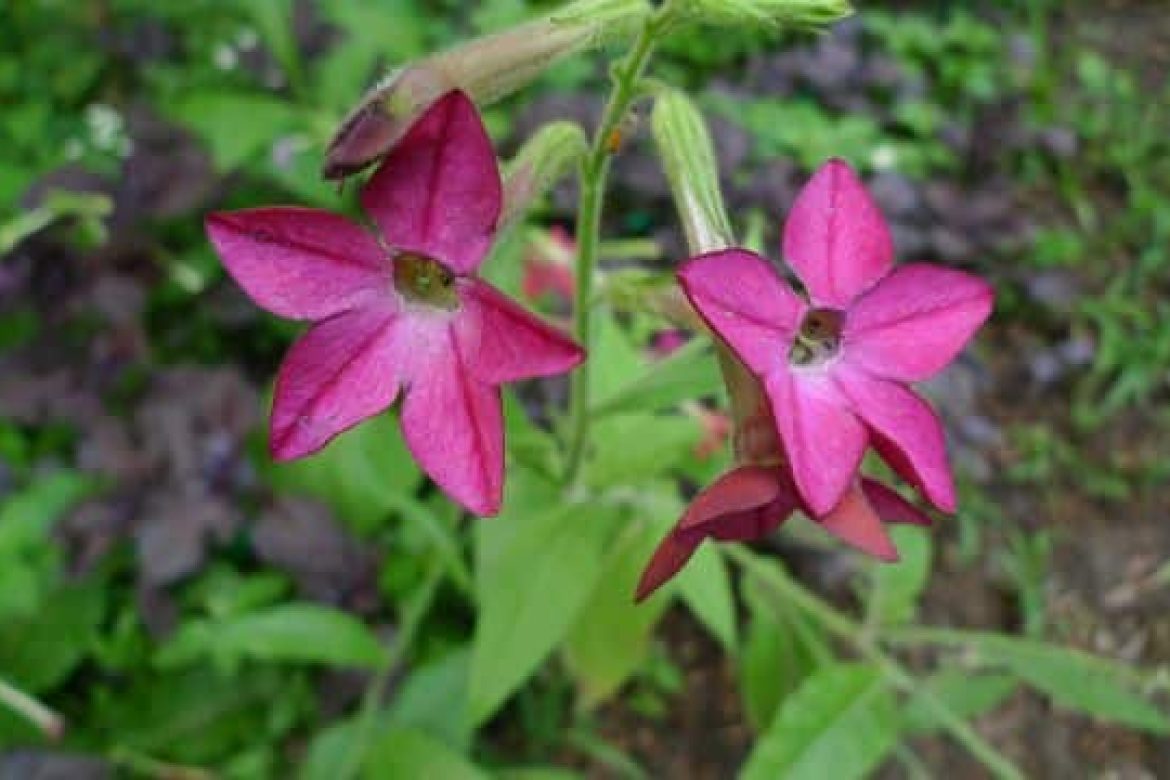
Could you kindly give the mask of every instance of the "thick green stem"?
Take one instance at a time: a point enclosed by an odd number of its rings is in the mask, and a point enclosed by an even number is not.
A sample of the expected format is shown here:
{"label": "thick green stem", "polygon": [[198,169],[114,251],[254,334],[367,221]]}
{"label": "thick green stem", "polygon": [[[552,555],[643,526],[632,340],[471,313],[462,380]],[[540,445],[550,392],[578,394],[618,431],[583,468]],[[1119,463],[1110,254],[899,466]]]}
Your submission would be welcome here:
{"label": "thick green stem", "polygon": [[724,548],[730,556],[746,570],[759,578],[761,583],[770,588],[780,597],[795,605],[829,631],[852,645],[857,652],[879,668],[892,685],[906,693],[917,697],[930,709],[941,725],[997,778],[1005,780],[1021,780],[1024,776],[1011,762],[986,741],[968,724],[925,687],[917,684],[911,674],[897,661],[885,653],[869,638],[863,627],[797,583],[778,567],[764,565],[756,555],[739,545],[730,545]]}
{"label": "thick green stem", "polygon": [[[577,342],[588,350],[592,346],[593,296],[594,278],[600,242],[603,201],[616,138],[620,136],[621,126],[636,97],[639,83],[652,56],[658,37],[668,23],[667,7],[645,22],[630,52],[616,65],[613,75],[613,88],[586,158],[582,166],[577,231],[578,249],[575,276],[574,334]],[[574,371],[571,379],[569,446],[565,481],[570,484],[577,479],[588,446],[590,370],[588,360]]]}

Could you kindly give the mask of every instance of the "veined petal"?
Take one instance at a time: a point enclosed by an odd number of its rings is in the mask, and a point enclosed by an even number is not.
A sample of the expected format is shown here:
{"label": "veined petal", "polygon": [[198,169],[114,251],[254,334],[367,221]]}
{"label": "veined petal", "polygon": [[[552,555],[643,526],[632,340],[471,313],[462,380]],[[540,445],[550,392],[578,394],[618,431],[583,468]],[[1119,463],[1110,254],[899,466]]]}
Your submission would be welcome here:
{"label": "veined petal", "polygon": [[975,276],[956,270],[928,264],[908,264],[898,268],[854,304],[847,317],[843,335],[843,348],[851,361],[863,366],[873,374],[902,381],[920,381],[936,374],[954,359],[991,313],[994,295],[991,286]]}
{"label": "veined petal", "polygon": [[942,511],[953,512],[956,506],[956,496],[941,423],[930,405],[913,392],[900,384],[868,375],[862,370],[842,365],[834,373],[834,379],[858,415],[870,429],[874,447],[897,473],[920,490],[929,501]]}
{"label": "veined petal", "polygon": [[372,307],[345,312],[313,325],[291,348],[282,365],[276,381],[270,431],[270,451],[276,460],[288,460],[304,456],[322,448],[335,436],[367,418],[388,408],[394,401],[399,388],[401,364],[395,346],[397,317],[393,311]]}
{"label": "veined petal", "polygon": [[407,446],[424,471],[450,496],[476,515],[491,516],[498,513],[502,499],[504,460],[504,436],[500,396],[497,388],[472,376],[452,329],[448,328],[436,337],[449,340],[441,349],[435,349],[431,360],[417,364],[409,380],[401,415],[402,428]]}
{"label": "veined petal", "polygon": [[887,523],[926,526],[930,526],[934,523],[928,514],[902,497],[899,493],[887,486],[875,480],[863,478],[862,487],[866,497],[883,522]]}
{"label": "veined petal", "polygon": [[784,257],[806,286],[814,305],[842,309],[847,309],[851,301],[873,285],[889,271],[893,261],[893,243],[887,223],[854,171],[842,160],[834,159],[823,165],[801,191],[789,214],[784,230],[783,245]]}
{"label": "veined petal", "polygon": [[886,562],[896,562],[899,558],[897,551],[889,537],[879,516],[869,502],[860,485],[855,482],[844,495],[838,505],[830,512],[816,518],[816,521],[830,533],[855,548]]}
{"label": "veined petal", "polygon": [[799,493],[814,515],[825,515],[839,503],[858,472],[867,439],[865,430],[827,376],[799,376],[788,370],[781,370],[767,377],[765,386],[781,438]]}
{"label": "veined petal", "polygon": [[481,382],[496,384],[529,378],[555,375],[569,371],[585,359],[585,351],[569,338],[524,309],[490,285],[477,279],[465,279],[459,287],[461,310],[455,321],[454,330],[469,371]]}
{"label": "veined petal", "polygon": [[689,300],[706,322],[755,373],[763,375],[787,361],[793,334],[807,307],[766,260],[746,250],[730,249],[699,256],[684,263],[678,272],[680,283]]}
{"label": "veined petal", "polygon": [[462,92],[450,92],[427,110],[394,148],[360,192],[363,207],[380,228],[386,241],[396,250],[422,254],[439,261],[456,274],[465,275],[474,272],[489,249],[496,230],[502,203],[502,187],[494,150],[473,102]]}
{"label": "veined petal", "polygon": [[275,314],[292,319],[321,319],[354,307],[381,294],[389,283],[390,262],[372,234],[340,216],[320,210],[290,207],[278,207],[215,213],[206,218],[206,231],[229,273],[256,303]]}

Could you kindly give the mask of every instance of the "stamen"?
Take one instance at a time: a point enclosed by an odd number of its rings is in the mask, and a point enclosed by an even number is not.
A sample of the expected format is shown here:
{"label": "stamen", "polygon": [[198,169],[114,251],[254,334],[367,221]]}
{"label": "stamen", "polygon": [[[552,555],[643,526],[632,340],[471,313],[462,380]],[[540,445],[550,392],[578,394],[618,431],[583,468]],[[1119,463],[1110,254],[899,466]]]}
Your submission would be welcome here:
{"label": "stamen", "polygon": [[439,262],[429,257],[419,254],[404,252],[394,257],[394,284],[399,293],[412,302],[450,311],[458,309],[459,301],[455,288],[455,276]]}

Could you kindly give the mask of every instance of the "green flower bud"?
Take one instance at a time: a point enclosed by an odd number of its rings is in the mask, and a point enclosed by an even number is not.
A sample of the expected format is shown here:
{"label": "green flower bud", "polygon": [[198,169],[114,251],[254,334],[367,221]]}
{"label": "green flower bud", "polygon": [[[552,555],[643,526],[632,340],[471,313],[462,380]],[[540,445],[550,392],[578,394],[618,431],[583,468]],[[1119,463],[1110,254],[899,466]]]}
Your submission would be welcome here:
{"label": "green flower bud", "polygon": [[432,102],[450,90],[459,89],[483,106],[522,88],[559,61],[612,38],[626,36],[651,12],[646,0],[578,0],[548,17],[467,42],[408,65],[371,90],[335,133],[327,151],[322,175],[327,179],[341,179],[363,169],[388,152]]}
{"label": "green flower bud", "polygon": [[535,200],[543,195],[562,178],[572,172],[588,152],[588,143],[585,133],[581,127],[571,122],[564,121],[547,124],[528,140],[507,166],[504,177],[504,206],[501,224],[508,224],[525,212]]}
{"label": "green flower bud", "polygon": [[652,123],[654,136],[691,251],[697,254],[725,248],[734,245],[734,236],[724,204],[719,182],[717,163],[712,142],[704,120],[698,110],[686,95],[676,90],[665,90],[659,94],[654,107]]}
{"label": "green flower bud", "polygon": [[676,0],[682,12],[696,20],[714,25],[729,26],[749,24],[786,25],[797,27],[820,27],[839,20],[851,14],[852,10],[848,0]]}

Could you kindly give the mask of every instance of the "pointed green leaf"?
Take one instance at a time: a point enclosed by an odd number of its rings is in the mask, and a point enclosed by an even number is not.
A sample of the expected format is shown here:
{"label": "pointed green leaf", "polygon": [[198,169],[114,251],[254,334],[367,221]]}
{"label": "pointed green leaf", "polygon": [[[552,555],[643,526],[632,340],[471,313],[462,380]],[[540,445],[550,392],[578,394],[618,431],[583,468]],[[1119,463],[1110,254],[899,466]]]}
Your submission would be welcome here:
{"label": "pointed green leaf", "polygon": [[797,691],[785,701],[769,729],[758,742],[741,775],[742,780],[825,780],[848,780],[865,777],[878,766],[897,744],[898,724],[894,699],[878,669],[869,666],[840,664],[823,668],[805,681]]}
{"label": "pointed green leaf", "polygon": [[615,520],[614,512],[591,504],[566,506],[554,497],[540,502],[509,500],[504,515],[477,525],[479,614],[475,633],[468,706],[472,724],[483,724],[538,667],[564,637],[592,593],[605,567],[605,548]]}
{"label": "pointed green leaf", "polygon": [[885,626],[905,624],[911,621],[917,612],[918,600],[929,579],[931,554],[930,536],[926,529],[909,526],[890,527],[890,533],[901,559],[895,564],[873,562],[870,566],[872,584],[867,605],[869,619],[874,625]]}

